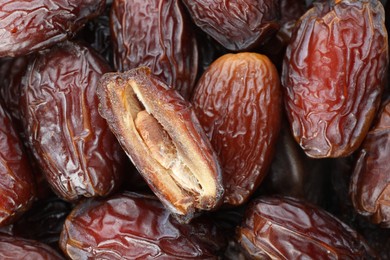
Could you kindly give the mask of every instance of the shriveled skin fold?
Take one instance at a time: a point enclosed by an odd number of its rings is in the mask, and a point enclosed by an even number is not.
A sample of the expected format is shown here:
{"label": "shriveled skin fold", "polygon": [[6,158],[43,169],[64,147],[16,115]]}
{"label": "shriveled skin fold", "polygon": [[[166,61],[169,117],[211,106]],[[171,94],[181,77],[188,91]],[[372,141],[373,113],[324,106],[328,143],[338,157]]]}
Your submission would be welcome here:
{"label": "shriveled skin fold", "polygon": [[15,218],[28,209],[35,198],[35,184],[31,167],[29,164],[27,156],[23,148],[23,144],[14,128],[11,118],[5,112],[2,106],[0,104],[0,226],[4,226],[12,222]]}
{"label": "shriveled skin fold", "polygon": [[371,259],[374,255],[362,237],[348,226],[330,214],[320,208],[293,198],[285,197],[256,198],[249,206],[242,223],[238,230],[238,241],[251,259],[366,259]]}
{"label": "shriveled skin fold", "polygon": [[20,56],[49,47],[57,43],[72,37],[87,21],[99,15],[103,10],[105,6],[105,0],[11,0],[0,0],[0,57],[9,56]]}
{"label": "shriveled skin fold", "polygon": [[114,52],[114,62],[115,66],[118,71],[124,71],[142,66],[150,67],[153,74],[157,76],[169,85],[179,91],[182,96],[188,99],[192,93],[197,74],[199,59],[197,42],[191,21],[183,5],[180,0],[114,0],[111,10],[110,23],[111,35]]}
{"label": "shriveled skin fold", "polygon": [[274,0],[183,0],[195,24],[226,48],[233,51],[242,51],[252,49],[258,46],[271,35],[279,29],[278,18],[278,14],[279,8],[278,1]]}
{"label": "shriveled skin fold", "polygon": [[390,165],[389,161],[390,155],[390,102],[388,102],[382,111],[376,124],[369,132],[364,142],[358,155],[350,186],[350,192],[355,209],[361,214],[366,216],[370,216],[372,221],[385,227],[390,229]]}
{"label": "shriveled skin fold", "polygon": [[53,249],[47,245],[36,241],[3,234],[0,234],[0,259],[6,260],[23,259],[46,260],[63,260],[66,259]]}
{"label": "shriveled skin fold", "polygon": [[281,91],[278,74],[275,67],[266,56],[254,53],[241,53],[237,54],[227,54],[214,61],[201,77],[196,87],[192,101],[197,116],[220,160],[223,171],[223,179],[225,192],[224,203],[232,205],[239,205],[246,202],[259,185],[265,176],[272,160],[280,127],[282,107],[281,102]]}
{"label": "shriveled skin fold", "polygon": [[147,67],[142,67],[123,73],[108,73],[103,76],[97,89],[100,100],[99,112],[107,121],[112,131],[116,136],[132,161],[154,192],[173,213],[180,215],[184,221],[191,219],[195,210],[212,210],[218,205],[223,192],[220,168],[217,157],[201,127],[189,102],[185,101],[182,96],[151,73]]}
{"label": "shriveled skin fold", "polygon": [[216,227],[214,222],[207,218],[200,217],[194,220],[189,224],[180,224],[162,204],[156,197],[146,196],[125,192],[105,200],[90,199],[78,205],[66,219],[60,239],[60,246],[65,254],[71,259],[80,260],[85,259],[220,259],[216,257],[227,244],[223,231]]}
{"label": "shriveled skin fold", "polygon": [[123,177],[127,158],[119,143],[111,132],[106,122],[99,114],[97,110],[99,101],[96,94],[98,81],[102,75],[111,70],[106,62],[92,50],[80,44],[64,42],[49,50],[41,52],[29,65],[27,73],[23,81],[21,104],[21,109],[29,145],[42,171],[45,175],[53,190],[62,198],[69,201],[74,201],[81,197],[106,196],[118,188]]}
{"label": "shriveled skin fold", "polygon": [[348,156],[358,148],[367,133],[378,108],[383,87],[385,74],[388,63],[388,37],[384,22],[385,15],[382,4],[376,0],[341,0],[339,1],[319,1],[314,3],[314,7],[301,17],[296,26],[290,43],[287,49],[283,67],[282,84],[285,88],[285,105],[293,133],[297,141],[305,151],[308,156],[318,158]]}

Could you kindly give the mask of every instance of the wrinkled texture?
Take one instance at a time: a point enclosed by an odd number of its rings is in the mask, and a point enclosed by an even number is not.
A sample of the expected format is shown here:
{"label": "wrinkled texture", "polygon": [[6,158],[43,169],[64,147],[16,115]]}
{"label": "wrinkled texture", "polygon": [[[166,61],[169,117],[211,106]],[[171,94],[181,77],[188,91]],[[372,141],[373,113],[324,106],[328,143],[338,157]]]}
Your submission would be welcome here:
{"label": "wrinkled texture", "polygon": [[242,247],[250,257],[262,257],[262,259],[367,259],[373,256],[371,250],[362,238],[362,237],[349,227],[327,212],[315,206],[288,197],[282,198],[274,197],[256,199],[249,205],[243,221],[241,225],[238,229],[238,241]]}
{"label": "wrinkled texture", "polygon": [[358,154],[350,186],[350,191],[353,204],[358,212],[366,216],[370,216],[373,222],[389,228],[390,226],[390,165],[389,161],[390,155],[390,103],[389,101],[380,114],[379,119],[375,126],[370,130]]}
{"label": "wrinkled texture", "polygon": [[240,53],[238,54],[227,54],[214,61],[200,79],[195,90],[192,101],[195,112],[221,161],[223,179],[225,191],[224,202],[233,205],[243,204],[256,189],[264,177],[271,162],[280,126],[281,112],[281,92],[278,75],[274,66],[266,56],[253,53]]}
{"label": "wrinkled texture", "polygon": [[66,220],[60,241],[60,245],[65,254],[72,259],[153,259],[217,259],[217,255],[226,243],[220,230],[216,228],[209,219],[196,220],[190,224],[179,224],[156,198],[128,193],[123,193],[106,200],[88,200],[76,207]]}
{"label": "wrinkled texture", "polygon": [[221,44],[226,48],[233,51],[239,51],[251,49],[257,46],[278,30],[279,26],[277,21],[279,8],[277,0],[230,0],[226,1],[214,0],[183,0],[195,24]]}
{"label": "wrinkled texture", "polygon": [[105,6],[105,0],[15,0],[11,1],[7,0],[0,0],[0,57],[11,56],[20,56],[49,47],[57,43],[72,37],[76,31],[80,29],[88,20],[93,18],[102,12]]}
{"label": "wrinkled texture", "polygon": [[13,221],[15,217],[16,217],[28,209],[34,199],[35,185],[28,159],[23,149],[23,145],[18,136],[14,128],[11,119],[0,105],[0,226],[3,226]]}
{"label": "wrinkled texture", "polygon": [[332,1],[314,2],[314,7],[302,16],[294,30],[291,42],[287,49],[283,67],[282,83],[285,88],[285,103],[293,134],[308,156],[318,158],[347,156],[356,150],[363,140],[378,109],[388,62],[388,39],[384,21],[385,14],[381,3],[376,0],[341,0],[336,3]]}
{"label": "wrinkled texture", "polygon": [[100,101],[99,112],[105,119],[136,167],[153,191],[169,209],[184,221],[189,221],[193,216],[196,210],[212,210],[218,206],[223,192],[220,166],[217,157],[196,117],[191,105],[177,92],[151,73],[145,66],[122,73],[107,73],[101,78],[97,91]]}
{"label": "wrinkled texture", "polygon": [[179,0],[167,0],[163,1],[149,0],[114,0],[111,11],[111,33],[113,41],[114,51],[114,63],[117,70],[124,71],[141,66],[146,66],[150,68],[153,74],[159,77],[168,84],[180,92],[182,96],[188,99],[194,86],[198,67],[198,50],[195,35],[192,29],[190,21],[184,8]]}
{"label": "wrinkled texture", "polygon": [[95,92],[100,75],[110,70],[107,64],[96,54],[86,47],[73,43],[67,42],[41,53],[30,63],[23,85],[21,103],[26,134],[32,151],[53,190],[65,200],[76,200],[81,196],[104,196],[116,189],[121,182],[126,157],[115,137],[110,131],[105,120],[101,118],[97,110],[98,104],[98,99]]}

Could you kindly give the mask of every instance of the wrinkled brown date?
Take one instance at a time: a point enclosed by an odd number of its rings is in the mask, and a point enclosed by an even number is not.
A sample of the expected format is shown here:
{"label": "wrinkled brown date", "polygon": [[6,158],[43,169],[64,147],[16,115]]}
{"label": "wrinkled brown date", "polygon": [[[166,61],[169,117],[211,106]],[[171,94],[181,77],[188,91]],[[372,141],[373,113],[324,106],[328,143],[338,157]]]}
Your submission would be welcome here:
{"label": "wrinkled brown date", "polygon": [[219,229],[209,220],[196,220],[190,224],[179,224],[164,207],[157,198],[144,196],[131,193],[123,193],[106,200],[90,199],[76,207],[66,219],[60,241],[60,245],[64,253],[71,259],[150,259],[154,258],[163,259],[215,259],[226,243]]}
{"label": "wrinkled brown date", "polygon": [[111,11],[111,32],[114,48],[114,63],[117,70],[124,71],[141,66],[147,66],[152,70],[153,74],[159,76],[164,82],[178,90],[188,100],[194,86],[198,67],[198,51],[195,34],[192,30],[190,21],[180,0],[167,0],[163,1],[149,0],[114,0]]}
{"label": "wrinkled brown date", "polygon": [[241,246],[251,258],[270,259],[367,259],[373,256],[371,250],[361,236],[349,227],[330,214],[323,210],[310,204],[305,203],[295,199],[286,197],[274,198],[256,198],[249,206],[242,223],[238,230],[238,239]]}
{"label": "wrinkled brown date", "polygon": [[294,31],[291,42],[287,49],[283,67],[282,82],[285,88],[285,103],[294,136],[308,156],[317,158],[328,157],[340,157],[349,155],[357,149],[367,133],[378,108],[383,87],[385,74],[388,62],[388,39],[384,21],[385,16],[382,4],[376,0],[341,0],[339,1],[321,1],[314,3],[314,7],[301,17]]}
{"label": "wrinkled brown date", "polygon": [[11,1],[7,0],[0,0],[0,57],[9,56],[20,56],[49,47],[70,37],[85,24],[87,20],[91,19],[101,13],[105,6],[105,0],[15,0]]}
{"label": "wrinkled brown date", "polygon": [[350,186],[350,191],[353,204],[358,212],[366,216],[370,216],[373,222],[388,228],[390,227],[390,165],[389,161],[390,155],[390,102],[387,103],[381,113],[378,121],[374,127],[370,130],[364,142],[358,155]]}
{"label": "wrinkled brown date", "polygon": [[13,126],[12,122],[9,116],[5,112],[1,105],[0,107],[0,226],[3,226],[12,222],[15,218],[28,209],[34,199],[35,189],[34,181],[31,169],[26,155],[23,149],[23,145]]}
{"label": "wrinkled brown date", "polygon": [[106,196],[120,185],[126,156],[104,120],[97,111],[98,101],[96,94],[97,83],[101,75],[110,70],[107,64],[96,54],[88,48],[81,45],[69,42],[65,42],[51,49],[40,53],[30,64],[23,85],[21,101],[24,122],[30,147],[34,155],[53,190],[65,200],[75,200],[82,196]]}
{"label": "wrinkled brown date", "polygon": [[220,159],[223,170],[223,179],[225,191],[224,202],[233,205],[243,204],[256,189],[264,177],[271,162],[279,131],[281,115],[281,92],[278,74],[274,66],[266,56],[253,53],[240,53],[238,54],[226,54],[212,63],[202,76],[196,87],[192,101],[196,113],[203,127]]}
{"label": "wrinkled brown date", "polygon": [[107,73],[101,79],[97,90],[100,101],[99,111],[108,124],[139,171],[146,180],[153,191],[171,211],[183,217],[184,221],[192,218],[195,209],[208,210],[214,209],[218,204],[223,192],[219,162],[189,103],[182,98],[179,93],[154,76],[148,68],[142,67],[123,73]]}
{"label": "wrinkled brown date", "polygon": [[278,1],[274,0],[231,0],[227,1],[213,0],[183,0],[183,1],[191,15],[194,23],[226,48],[230,50],[236,51],[252,49],[260,44],[265,39],[277,31],[279,27],[277,20],[278,12]]}

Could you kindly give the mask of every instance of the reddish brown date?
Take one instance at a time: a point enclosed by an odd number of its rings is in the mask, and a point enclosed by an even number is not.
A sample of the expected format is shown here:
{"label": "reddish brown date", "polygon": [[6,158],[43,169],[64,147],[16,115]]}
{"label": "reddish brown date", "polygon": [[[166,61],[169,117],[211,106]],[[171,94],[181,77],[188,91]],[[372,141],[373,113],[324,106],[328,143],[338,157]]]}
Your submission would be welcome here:
{"label": "reddish brown date", "polygon": [[105,120],[101,118],[97,110],[98,104],[96,89],[98,81],[102,74],[110,70],[107,64],[96,54],[88,48],[74,43],[66,42],[41,53],[30,63],[23,85],[21,101],[24,122],[30,147],[42,170],[54,191],[63,198],[67,200],[75,200],[82,196],[86,197],[107,195],[120,185],[126,157],[115,137],[111,132]]}
{"label": "reddish brown date", "polygon": [[266,56],[253,53],[240,53],[238,54],[226,54],[212,63],[202,76],[196,87],[192,101],[197,116],[220,159],[223,170],[223,179],[225,191],[224,202],[233,205],[243,204],[256,189],[264,177],[271,162],[280,126],[281,110],[281,92],[278,74],[274,66]]}
{"label": "reddish brown date", "polygon": [[287,112],[295,138],[304,150],[308,156],[317,158],[330,157],[341,157],[349,155],[359,147],[368,131],[379,105],[388,61],[388,38],[384,22],[385,14],[381,3],[376,0],[341,0],[339,1],[321,1],[314,3],[314,7],[301,17],[296,26],[290,43],[287,49],[283,67],[282,82],[285,88],[285,101]]}
{"label": "reddish brown date", "polygon": [[117,70],[124,71],[141,66],[146,66],[150,68],[153,74],[158,76],[181,93],[185,98],[189,98],[195,83],[198,66],[198,50],[195,35],[181,1],[177,0],[167,0],[163,1],[149,0],[114,0],[111,11],[111,32],[114,48],[114,63]]}
{"label": "reddish brown date", "polygon": [[1,105],[0,108],[0,226],[3,226],[12,222],[15,218],[28,209],[34,199],[35,187],[34,181],[28,159],[23,149],[23,145],[18,136],[14,128],[10,117],[5,112]]}
{"label": "reddish brown date", "polygon": [[272,0],[231,0],[227,1],[211,0],[185,0],[183,1],[191,15],[194,23],[226,48],[230,50],[236,51],[252,49],[262,43],[263,40],[277,31],[279,27],[277,20],[278,12],[278,1]]}
{"label": "reddish brown date", "polygon": [[283,198],[263,198],[254,200],[249,206],[242,223],[238,230],[238,239],[241,246],[251,258],[264,259],[368,259],[373,256],[371,250],[358,234],[348,226],[327,212],[315,206],[290,198],[287,197]]}
{"label": "reddish brown date", "polygon": [[226,242],[219,230],[208,220],[196,220],[190,224],[179,224],[156,198],[143,196],[132,193],[123,193],[106,200],[88,200],[76,207],[66,220],[60,241],[60,245],[64,253],[72,259],[150,259],[154,258],[163,259],[216,259]]}
{"label": "reddish brown date", "polygon": [[176,91],[154,76],[148,68],[142,67],[123,73],[107,73],[101,79],[97,90],[100,101],[99,111],[105,119],[136,167],[154,192],[171,211],[181,217],[183,221],[191,219],[196,210],[211,210],[217,207],[223,192],[220,167],[217,157],[201,127],[190,104]]}
{"label": "reddish brown date", "polygon": [[20,56],[49,47],[59,42],[71,37],[90,19],[102,12],[105,6],[105,0],[15,0],[11,1],[7,0],[0,0],[0,57],[9,56]]}
{"label": "reddish brown date", "polygon": [[370,217],[374,223],[380,224],[388,228],[390,227],[390,165],[389,161],[390,155],[390,101],[381,112],[378,122],[369,132],[365,140],[357,157],[357,161],[354,170],[350,186],[350,192],[354,206],[359,213]]}

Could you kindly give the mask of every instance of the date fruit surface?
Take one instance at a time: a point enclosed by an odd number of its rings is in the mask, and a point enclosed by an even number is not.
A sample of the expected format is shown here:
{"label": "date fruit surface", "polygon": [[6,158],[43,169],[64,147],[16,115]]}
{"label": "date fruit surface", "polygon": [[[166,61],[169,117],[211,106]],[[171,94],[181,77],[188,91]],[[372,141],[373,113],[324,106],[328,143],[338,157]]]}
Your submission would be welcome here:
{"label": "date fruit surface", "polygon": [[358,148],[368,131],[379,105],[388,61],[388,37],[384,22],[385,15],[382,4],[376,0],[340,0],[338,1],[321,1],[314,3],[314,7],[305,13],[298,22],[289,45],[287,49],[283,67],[282,84],[285,88],[285,103],[294,136],[308,156],[317,158],[330,157],[341,157],[348,156]]}
{"label": "date fruit surface", "polygon": [[123,193],[106,200],[90,199],[76,207],[66,220],[60,241],[60,245],[65,254],[72,259],[193,259],[217,259],[216,255],[226,243],[219,230],[209,221],[200,221],[196,219],[192,224],[179,224],[164,207],[157,198],[144,196],[131,193]]}
{"label": "date fruit surface", "polygon": [[378,121],[374,127],[370,130],[364,142],[358,155],[350,187],[350,192],[352,197],[352,201],[357,211],[366,216],[370,216],[373,222],[388,228],[390,227],[390,166],[389,162],[390,154],[390,102],[387,103],[381,113]]}
{"label": "date fruit surface", "polygon": [[55,44],[73,36],[86,22],[101,13],[105,6],[105,0],[11,0],[0,0],[0,57],[11,56],[20,56],[49,47]]}
{"label": "date fruit surface", "polygon": [[158,76],[165,82],[180,92],[185,98],[189,98],[195,83],[198,66],[198,50],[195,35],[191,26],[190,20],[180,0],[166,0],[162,1],[154,0],[114,0],[111,11],[111,32],[114,48],[114,63],[117,70],[124,71],[141,66],[146,66],[150,68],[153,74]]}
{"label": "date fruit surface", "polygon": [[224,202],[233,205],[239,205],[245,202],[258,186],[264,177],[271,162],[280,126],[281,112],[281,92],[278,74],[275,67],[266,56],[253,53],[240,53],[238,54],[226,54],[212,63],[202,76],[196,87],[192,101],[197,116],[220,159],[223,173],[223,179],[225,191]]}
{"label": "date fruit surface", "polygon": [[107,195],[120,185],[126,156],[106,122],[98,113],[98,99],[96,93],[97,84],[102,74],[110,70],[107,64],[96,54],[91,49],[75,43],[65,42],[49,50],[40,53],[30,65],[23,84],[21,105],[30,147],[42,170],[54,191],[65,200],[76,200],[80,197],[103,196]]}
{"label": "date fruit surface", "polygon": [[242,223],[238,230],[238,239],[240,244],[246,251],[249,256],[253,258],[268,259],[368,259],[371,255],[371,250],[356,232],[333,216],[323,210],[312,205],[301,202],[296,199],[285,197],[286,198],[278,197],[272,198],[256,198],[250,205]]}
{"label": "date fruit surface", "polygon": [[110,127],[137,168],[155,193],[171,211],[188,220],[192,217],[195,210],[212,210],[218,205],[223,192],[220,167],[217,157],[201,127],[189,102],[185,101],[182,96],[151,73],[147,67],[141,67],[124,73],[108,73],[103,76],[97,89],[100,100],[99,112],[107,121]]}

